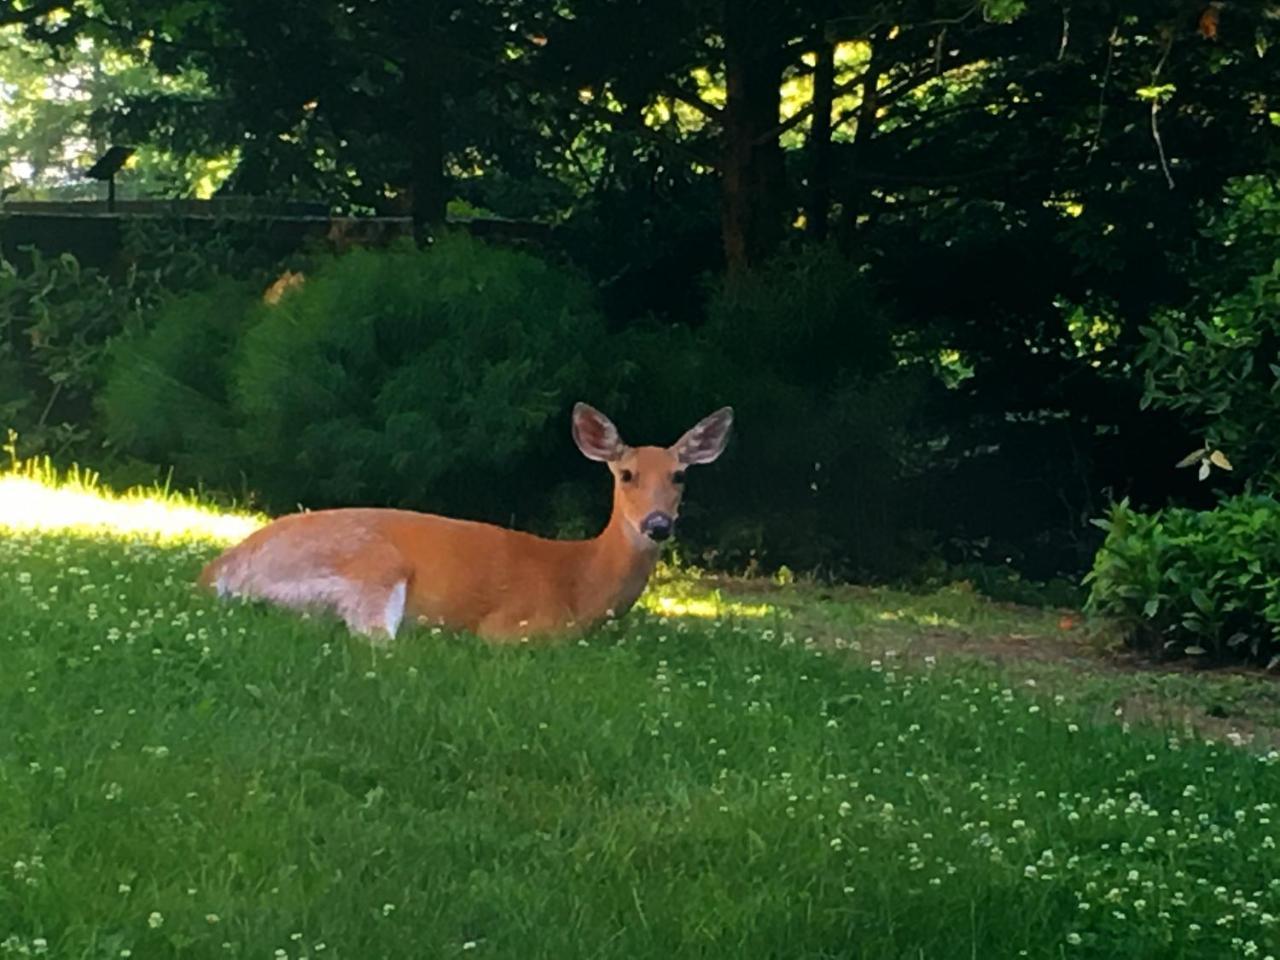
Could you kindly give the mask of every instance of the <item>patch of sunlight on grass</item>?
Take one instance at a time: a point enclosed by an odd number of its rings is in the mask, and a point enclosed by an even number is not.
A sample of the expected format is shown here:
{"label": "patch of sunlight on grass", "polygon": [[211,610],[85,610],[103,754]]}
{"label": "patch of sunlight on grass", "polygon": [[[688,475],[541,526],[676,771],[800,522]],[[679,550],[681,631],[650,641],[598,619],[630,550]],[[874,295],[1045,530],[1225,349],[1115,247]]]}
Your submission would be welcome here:
{"label": "patch of sunlight on grass", "polygon": [[710,589],[701,579],[701,570],[665,560],[659,563],[649,587],[637,603],[640,608],[659,615],[698,617],[702,619],[716,619],[724,617],[760,618],[781,613],[774,605],[725,599],[718,590]]}
{"label": "patch of sunlight on grass", "polygon": [[74,467],[61,474],[46,460],[15,461],[7,471],[0,473],[0,530],[66,532],[122,536],[146,535],[167,541],[208,541],[225,543],[238,541],[263,524],[266,518],[250,514],[220,511],[188,497],[161,490],[131,490],[119,495],[103,487],[96,473]]}
{"label": "patch of sunlight on grass", "polygon": [[892,622],[903,622],[920,626],[959,628],[960,624],[955,618],[943,616],[937,613],[905,610],[885,610],[876,615],[876,620]]}
{"label": "patch of sunlight on grass", "polygon": [[773,614],[773,607],[767,604],[752,604],[724,600],[713,596],[699,597],[675,596],[658,592],[651,592],[644,595],[638,603],[641,607],[657,614],[715,619],[727,616],[761,618]]}

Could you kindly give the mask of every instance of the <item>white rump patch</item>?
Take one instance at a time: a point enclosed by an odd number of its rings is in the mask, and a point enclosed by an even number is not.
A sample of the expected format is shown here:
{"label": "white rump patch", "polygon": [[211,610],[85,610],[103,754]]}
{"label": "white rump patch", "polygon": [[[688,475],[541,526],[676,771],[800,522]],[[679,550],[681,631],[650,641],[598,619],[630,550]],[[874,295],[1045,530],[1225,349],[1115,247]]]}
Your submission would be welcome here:
{"label": "white rump patch", "polygon": [[343,613],[359,605],[359,586],[346,578],[333,575],[297,578],[283,581],[270,582],[249,592],[287,607],[301,610],[310,607],[328,607]]}
{"label": "white rump patch", "polygon": [[384,609],[384,622],[386,630],[389,636],[394,639],[403,619],[406,603],[406,581],[401,580],[392,588]]}
{"label": "white rump patch", "polygon": [[388,588],[381,588],[337,575],[326,574],[263,583],[248,577],[219,576],[215,583],[218,595],[265,600],[302,613],[325,610],[335,613],[355,633],[372,636],[383,629],[393,640],[402,624],[407,602],[407,580],[400,580]]}

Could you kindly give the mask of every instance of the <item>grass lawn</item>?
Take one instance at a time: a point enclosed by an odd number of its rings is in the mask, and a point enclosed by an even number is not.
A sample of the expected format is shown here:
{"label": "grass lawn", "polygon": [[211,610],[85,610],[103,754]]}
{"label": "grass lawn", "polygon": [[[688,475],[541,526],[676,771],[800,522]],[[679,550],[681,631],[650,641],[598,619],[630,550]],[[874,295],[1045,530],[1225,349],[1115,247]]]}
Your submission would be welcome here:
{"label": "grass lawn", "polygon": [[1259,735],[1243,747],[1186,732],[1198,716],[1265,734],[1279,713],[1270,681],[1242,676],[1220,679],[1117,668],[1062,628],[1062,614],[997,607],[958,589],[920,597],[884,592],[680,580],[655,585],[642,609],[574,646],[494,649],[446,632],[407,632],[390,652],[376,652],[332,623],[197,596],[189,583],[231,521],[134,502],[98,515],[168,518],[160,537],[124,520],[97,529],[57,497],[37,511],[34,490],[0,482],[0,957],[450,958],[850,958],[1207,958],[1280,956],[1280,859],[1275,848],[1280,758]]}

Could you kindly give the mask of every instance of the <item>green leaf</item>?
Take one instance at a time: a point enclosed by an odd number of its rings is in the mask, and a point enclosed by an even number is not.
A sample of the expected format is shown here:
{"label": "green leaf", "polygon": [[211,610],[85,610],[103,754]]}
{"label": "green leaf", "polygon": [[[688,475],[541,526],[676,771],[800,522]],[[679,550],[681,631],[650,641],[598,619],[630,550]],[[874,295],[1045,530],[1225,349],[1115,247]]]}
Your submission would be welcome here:
{"label": "green leaf", "polygon": [[1146,101],[1161,101],[1167,99],[1176,91],[1176,86],[1170,82],[1165,84],[1153,85],[1138,88],[1136,92],[1139,98]]}

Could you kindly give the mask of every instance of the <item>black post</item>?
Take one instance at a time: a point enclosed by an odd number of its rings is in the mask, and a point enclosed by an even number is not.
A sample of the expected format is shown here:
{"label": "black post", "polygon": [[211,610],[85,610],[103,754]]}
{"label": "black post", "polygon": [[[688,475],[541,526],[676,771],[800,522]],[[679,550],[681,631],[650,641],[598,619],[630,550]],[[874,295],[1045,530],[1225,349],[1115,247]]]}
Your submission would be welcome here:
{"label": "black post", "polygon": [[107,182],[108,186],[107,209],[112,214],[115,210],[115,176],[134,152],[133,147],[115,145],[109,148],[107,152],[95,162],[91,168],[83,175],[87,178]]}

